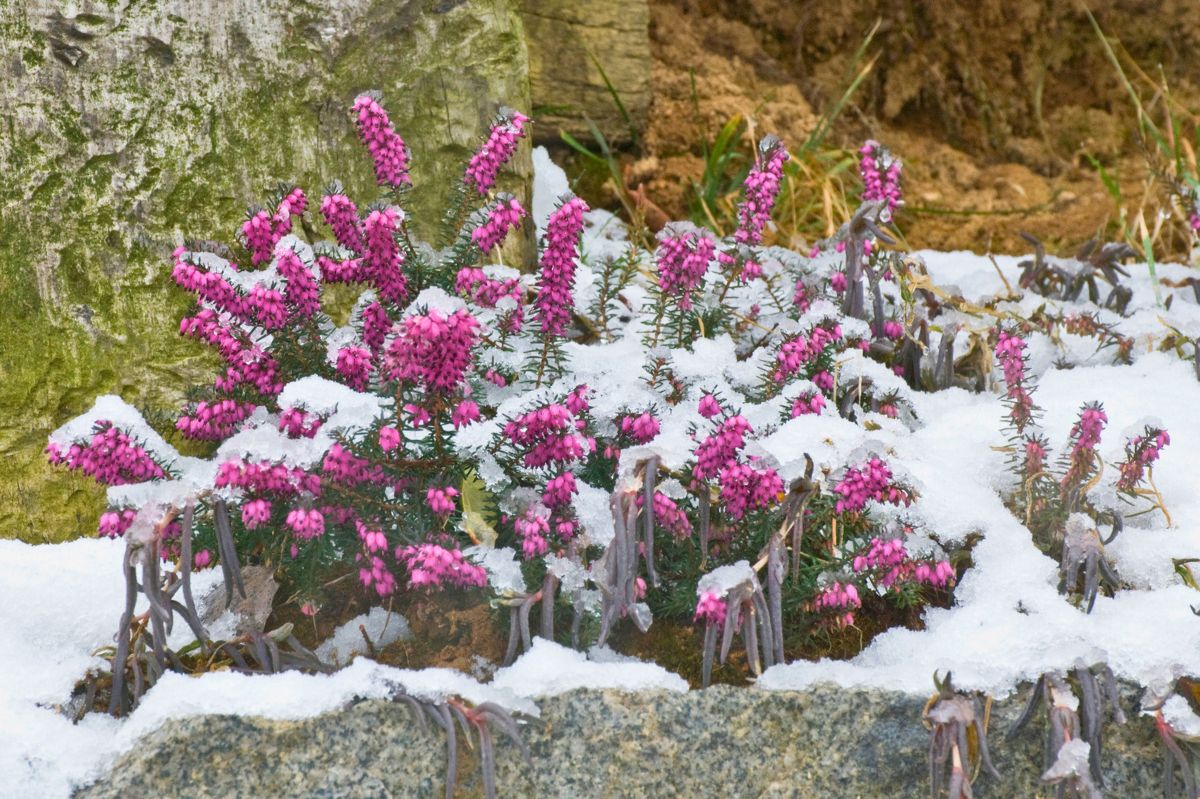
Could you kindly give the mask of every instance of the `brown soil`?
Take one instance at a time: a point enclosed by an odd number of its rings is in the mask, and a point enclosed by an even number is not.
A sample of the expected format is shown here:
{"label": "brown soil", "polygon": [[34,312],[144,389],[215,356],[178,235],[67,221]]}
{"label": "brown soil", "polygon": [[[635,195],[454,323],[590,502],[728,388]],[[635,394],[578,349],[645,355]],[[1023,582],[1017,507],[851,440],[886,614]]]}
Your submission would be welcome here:
{"label": "brown soil", "polygon": [[[781,2],[777,0],[651,0],[652,105],[645,143],[654,173],[645,185],[647,197],[674,218],[686,214],[686,186],[702,173],[701,146],[735,112],[753,120],[752,137],[773,131],[792,144],[803,141],[816,124],[818,114],[844,91],[852,54],[877,18],[882,22],[870,50],[878,59],[836,128],[831,144],[851,147],[869,136],[883,141],[904,160],[908,207],[898,221],[912,247],[1009,251],[1027,250],[1016,234],[1024,228],[1046,241],[1052,250],[1072,248],[1114,221],[1115,207],[1087,156],[1096,158],[1120,178],[1127,197],[1144,191],[1145,160],[1134,134],[1133,107],[1080,5],[1072,0],[984,0],[972,3],[894,3],[871,0]],[[1160,63],[1176,97],[1188,101],[1200,96],[1195,82],[1200,66],[1200,19],[1191,0],[1094,2],[1098,23],[1150,71]]]}

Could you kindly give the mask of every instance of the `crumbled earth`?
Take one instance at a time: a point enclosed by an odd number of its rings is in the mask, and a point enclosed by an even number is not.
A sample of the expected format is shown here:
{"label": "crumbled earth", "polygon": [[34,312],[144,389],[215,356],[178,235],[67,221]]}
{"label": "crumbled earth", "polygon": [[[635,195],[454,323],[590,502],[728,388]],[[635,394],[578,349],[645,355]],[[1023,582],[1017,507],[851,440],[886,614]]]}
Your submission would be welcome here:
{"label": "crumbled earth", "polygon": [[[883,141],[904,160],[908,206],[898,221],[911,247],[1011,252],[1029,249],[1018,233],[1025,229],[1045,241],[1052,252],[1070,250],[1095,235],[1112,235],[1117,228],[1116,208],[1091,159],[1117,178],[1134,215],[1148,189],[1153,200],[1162,199],[1155,185],[1147,185],[1145,157],[1135,134],[1133,106],[1083,10],[1076,3],[989,0],[970,4],[896,4],[865,0],[841,3],[710,0],[651,0],[653,98],[645,140],[645,195],[671,218],[686,215],[688,186],[703,173],[702,147],[733,113],[751,118],[753,137],[772,130],[794,145],[805,140],[824,111],[843,93],[853,68],[852,55],[877,18],[881,23],[868,53],[878,59],[836,125],[829,144],[851,147],[869,136]],[[1160,63],[1175,95],[1185,106],[1200,95],[1195,79],[1200,59],[1200,19],[1186,0],[1157,3],[1152,14],[1132,0],[1091,4],[1105,33],[1118,36],[1132,59],[1150,73]],[[1150,84],[1127,67],[1145,99],[1153,94]]]}

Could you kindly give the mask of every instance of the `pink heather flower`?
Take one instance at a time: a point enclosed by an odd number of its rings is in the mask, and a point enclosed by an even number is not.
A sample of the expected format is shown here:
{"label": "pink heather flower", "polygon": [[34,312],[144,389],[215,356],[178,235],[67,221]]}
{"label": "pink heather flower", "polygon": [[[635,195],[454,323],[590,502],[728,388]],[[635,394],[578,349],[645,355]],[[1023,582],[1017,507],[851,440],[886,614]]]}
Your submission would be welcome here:
{"label": "pink heather flower", "polygon": [[461,308],[446,316],[434,308],[423,314],[413,314],[402,321],[399,333],[388,346],[386,358],[390,377],[395,380],[418,383],[430,392],[450,393],[461,387],[472,358],[472,349],[479,337],[480,323],[465,309]]}
{"label": "pink heather flower", "polygon": [[457,429],[464,427],[478,421],[481,417],[480,410],[477,404],[471,400],[463,400],[455,406],[452,412],[451,419],[453,426]]}
{"label": "pink heather flower", "polygon": [[552,463],[561,464],[583,458],[584,450],[579,437],[575,433],[576,427],[570,413],[564,405],[550,404],[528,412],[508,422],[503,429],[504,435],[510,443],[525,450],[522,463],[529,468],[539,468]]}
{"label": "pink heather flower", "polygon": [[378,185],[395,188],[412,183],[408,173],[410,154],[409,149],[401,137],[396,133],[386,112],[378,102],[369,95],[365,94],[356,98],[352,108],[357,116],[357,124],[361,139],[368,150],[373,161]]}
{"label": "pink heather flower", "polygon": [[826,399],[822,393],[811,391],[800,395],[794,400],[791,410],[791,416],[794,418],[803,415],[819,415],[826,404]]}
{"label": "pink heather flower", "polygon": [[493,369],[487,369],[484,375],[485,379],[498,387],[504,388],[507,384],[507,380],[504,375],[501,374]]}
{"label": "pink heather flower", "polygon": [[257,492],[270,492],[278,494],[293,495],[306,492],[316,495],[321,493],[321,477],[299,468],[290,469],[280,464],[273,464],[268,461],[257,463],[247,463],[239,459],[232,459],[219,464],[214,485],[218,488],[232,487]]}
{"label": "pink heather flower", "polygon": [[[461,268],[456,276],[455,291],[461,296],[485,308],[494,308],[503,298],[512,298],[519,306],[523,297],[523,288],[519,278],[494,279],[487,276],[483,269],[469,266]],[[518,313],[524,309],[518,308]]]}
{"label": "pink heather flower", "polygon": [[390,426],[384,426],[379,430],[378,441],[381,450],[385,452],[390,452],[398,448],[401,442],[401,435],[397,428]]}
{"label": "pink heather flower", "polygon": [[392,323],[384,307],[378,302],[373,302],[364,307],[361,315],[362,329],[362,339],[373,354],[378,354],[392,328]]}
{"label": "pink heather flower", "polygon": [[694,621],[703,623],[707,626],[719,625],[723,624],[727,611],[726,601],[720,596],[713,592],[704,592],[698,599],[694,616]]}
{"label": "pink heather flower", "polygon": [[410,587],[414,588],[437,589],[447,587],[484,587],[487,582],[487,573],[482,567],[467,561],[461,551],[433,543],[397,548],[396,557],[408,567]]}
{"label": "pink heather flower", "polygon": [[526,135],[527,117],[512,109],[502,108],[499,115],[490,132],[487,140],[478,152],[471,158],[464,176],[464,183],[482,196],[492,188],[499,170],[511,157],[517,148],[518,140]]}
{"label": "pink heather flower", "polygon": [[656,491],[653,498],[652,508],[656,522],[671,532],[677,540],[689,537],[693,531],[690,521],[684,511],[678,507],[677,503],[660,491]]}
{"label": "pink heather flower", "polygon": [[334,443],[326,453],[322,463],[322,470],[333,482],[343,485],[352,486],[365,482],[380,483],[385,480],[381,467],[372,463],[366,459],[355,456],[340,443]]}
{"label": "pink heather flower", "polygon": [[527,560],[548,553],[549,546],[546,536],[550,531],[547,508],[534,506],[529,508],[514,524],[516,534],[521,541],[523,554]]}
{"label": "pink heather flower", "polygon": [[564,403],[568,410],[576,416],[581,416],[587,412],[590,408],[589,397],[591,390],[586,384],[580,384],[567,395]]}
{"label": "pink heather flower", "polygon": [[363,544],[364,548],[368,554],[372,554],[388,550],[389,545],[388,541],[384,533],[380,530],[371,528],[366,525],[360,520],[356,519],[354,523],[358,535]]}
{"label": "pink heather flower", "polygon": [[697,463],[693,468],[693,477],[698,480],[709,479],[716,476],[724,469],[734,464],[737,454],[745,444],[745,434],[752,431],[748,421],[740,415],[735,415],[724,420],[716,431],[699,444],[695,451]]}
{"label": "pink heather flower", "polygon": [[769,222],[780,186],[784,163],[790,157],[778,138],[768,134],[759,144],[757,162],[745,179],[743,190],[743,199],[738,209],[738,228],[733,237],[738,244],[761,245],[763,231]]}
{"label": "pink heather flower", "polygon": [[315,414],[311,414],[301,409],[289,408],[281,412],[277,428],[291,438],[313,438],[323,424],[322,418]]}
{"label": "pink heather flower", "polygon": [[241,511],[243,523],[246,529],[251,530],[256,528],[266,523],[270,520],[272,505],[269,501],[260,498],[246,502],[242,507]]}
{"label": "pink heather flower", "polygon": [[356,204],[343,193],[327,194],[322,201],[320,210],[326,222],[333,232],[336,240],[342,247],[360,255],[364,253],[365,245],[362,233],[362,225]]}
{"label": "pink heather flower", "polygon": [[715,396],[711,394],[706,394],[700,399],[698,411],[705,418],[712,418],[722,413],[721,407]]}
{"label": "pink heather flower", "polygon": [[1071,448],[1068,458],[1068,467],[1060,483],[1063,489],[1080,485],[1093,473],[1097,456],[1095,450],[1099,443],[1102,431],[1108,420],[1102,406],[1098,403],[1087,403],[1082,408],[1078,419],[1070,432]]}
{"label": "pink heather flower", "polygon": [[811,380],[816,385],[823,391],[827,393],[832,392],[834,385],[834,380],[832,375],[827,371],[821,370],[812,375]]}
{"label": "pink heather flower", "polygon": [[687,310],[692,307],[692,293],[700,286],[709,267],[716,255],[716,244],[712,239],[694,232],[671,235],[669,226],[660,233],[656,258],[660,289],[665,295],[679,297],[681,309]]}
{"label": "pink heather flower", "polygon": [[793,295],[793,302],[797,309],[802,313],[807,312],[811,306],[811,299],[807,288],[802,280],[797,280]]}
{"label": "pink heather flower", "polygon": [[410,403],[406,403],[403,407],[404,412],[408,415],[410,425],[415,428],[423,427],[431,421],[431,416],[425,407]]}
{"label": "pink heather flower", "polygon": [[733,463],[720,471],[720,495],[727,512],[733,521],[739,520],[748,512],[759,509],[764,509],[779,501],[780,496],[783,492],[783,482],[774,469],[755,470],[751,465]]}
{"label": "pink heather flower", "polygon": [[213,560],[211,552],[205,548],[194,554],[193,563],[194,567],[198,569],[203,569],[209,566]]}
{"label": "pink heather flower", "polygon": [[839,271],[833,273],[830,278],[830,286],[836,293],[840,294],[845,292],[847,288],[847,278],[844,272]]}
{"label": "pink heather flower", "polygon": [[318,255],[317,264],[321,274],[322,282],[331,283],[347,284],[361,282],[366,279],[364,272],[363,259],[359,258],[338,261],[324,255]]}
{"label": "pink heather flower", "polygon": [[379,597],[388,597],[396,591],[396,580],[384,561],[378,555],[372,555],[369,560],[369,567],[359,569],[360,582],[366,587],[374,587]]}
{"label": "pink heather flower", "polygon": [[943,589],[955,581],[955,571],[948,561],[939,561],[935,563],[921,563],[916,565],[913,570],[912,578],[915,582]]}
{"label": "pink heather flower", "polygon": [[144,448],[126,433],[116,428],[108,420],[100,420],[95,423],[94,433],[87,443],[74,442],[64,454],[59,444],[52,442],[45,448],[50,463],[65,465],[68,469],[79,471],[105,485],[114,486],[143,482],[166,477],[165,473]]}
{"label": "pink heather flower", "polygon": [[431,487],[427,490],[426,497],[427,504],[436,515],[448,515],[456,510],[454,498],[458,496],[458,490],[449,486],[444,487]]}
{"label": "pink heather flower", "polygon": [[831,329],[815,326],[807,336],[799,334],[786,339],[781,346],[776,356],[777,367],[771,377],[776,382],[784,382],[798,372],[802,366],[816,361],[823,353],[827,346],[841,338],[841,329],[836,325]]}
{"label": "pink heather flower", "polygon": [[1116,487],[1119,491],[1131,494],[1135,493],[1143,479],[1145,472],[1159,457],[1161,449],[1170,444],[1170,438],[1167,431],[1147,425],[1143,435],[1133,437],[1125,445],[1126,459],[1119,465],[1119,476]]}
{"label": "pink heather flower", "polygon": [[309,540],[323,535],[325,528],[325,520],[321,512],[316,509],[293,508],[287,515],[286,522],[293,530],[296,537],[302,540]]}
{"label": "pink heather flower", "polygon": [[294,188],[280,201],[273,215],[266,210],[259,210],[251,214],[241,228],[247,248],[251,251],[251,258],[254,265],[270,262],[276,243],[291,231],[292,225],[291,217],[303,214],[307,206],[306,195],[298,188]]}
{"label": "pink heather flower", "polygon": [[910,492],[892,483],[892,474],[890,468],[880,458],[872,458],[863,465],[847,469],[845,476],[834,488],[834,492],[842,497],[836,502],[836,513],[859,512],[865,507],[867,501],[872,499],[889,504],[909,506],[912,500]]}
{"label": "pink heather flower", "polygon": [[312,273],[295,252],[289,248],[283,248],[277,259],[278,274],[286,280],[284,298],[294,317],[301,319],[311,319],[320,309],[320,290]]}
{"label": "pink heather flower", "polygon": [[845,627],[853,625],[854,621],[853,610],[861,608],[861,599],[854,583],[833,582],[822,589],[812,601],[812,606],[815,611],[831,611],[836,614],[834,621],[838,626]]}
{"label": "pink heather flower", "polygon": [[904,333],[903,326],[898,322],[892,320],[884,321],[883,330],[885,337],[895,340],[902,338]]}
{"label": "pink heather flower", "polygon": [[540,260],[541,269],[538,280],[535,304],[542,333],[549,336],[561,336],[570,321],[573,304],[571,292],[574,281],[579,242],[583,227],[583,215],[589,208],[578,196],[561,203],[548,219],[544,246]]}
{"label": "pink heather flower", "polygon": [[645,412],[637,416],[625,416],[620,419],[620,432],[639,444],[645,444],[655,438],[660,432],[660,426],[658,421],[650,412]]}
{"label": "pink heather flower", "polygon": [[577,488],[574,474],[570,472],[564,472],[547,481],[542,496],[542,501],[548,507],[553,509],[570,503],[573,495],[577,493]]}
{"label": "pink heather flower", "polygon": [[251,402],[243,402],[230,399],[224,399],[212,402],[200,401],[191,408],[191,412],[182,414],[177,421],[175,427],[183,435],[194,440],[223,440],[236,432],[241,422],[250,416],[257,406]]}
{"label": "pink heather flower", "polygon": [[132,524],[137,514],[136,509],[124,509],[119,511],[111,510],[101,515],[98,526],[99,535],[109,538],[117,538],[123,535]]}
{"label": "pink heather flower", "polygon": [[336,369],[350,387],[357,391],[362,391],[366,389],[369,380],[371,369],[371,359],[370,352],[364,348],[349,346],[339,350],[336,357]]}
{"label": "pink heather flower", "polygon": [[471,234],[472,240],[484,255],[488,254],[503,240],[510,230],[518,227],[527,214],[516,198],[509,194],[504,193],[497,196],[496,202],[492,205],[483,221],[475,227]]}
{"label": "pink heather flower", "polygon": [[1027,478],[1040,473],[1044,470],[1044,464],[1047,454],[1047,448],[1044,440],[1035,436],[1027,436],[1025,443],[1025,462],[1023,470]]}
{"label": "pink heather flower", "polygon": [[395,237],[402,214],[396,207],[392,206],[369,213],[364,223],[367,250],[362,262],[363,276],[373,284],[379,294],[385,301],[399,305],[408,301],[408,280],[402,269],[404,257]]}
{"label": "pink heather flower", "polygon": [[884,146],[873,140],[868,140],[859,150],[861,156],[859,168],[864,187],[862,197],[863,201],[884,201],[887,215],[886,220],[901,201],[902,194],[900,184],[902,165]]}

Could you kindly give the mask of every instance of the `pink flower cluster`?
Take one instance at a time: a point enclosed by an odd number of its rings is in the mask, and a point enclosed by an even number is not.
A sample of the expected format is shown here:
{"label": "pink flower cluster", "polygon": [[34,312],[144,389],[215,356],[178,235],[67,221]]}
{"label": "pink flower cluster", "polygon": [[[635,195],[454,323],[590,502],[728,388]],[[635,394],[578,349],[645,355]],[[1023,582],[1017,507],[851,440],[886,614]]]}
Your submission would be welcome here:
{"label": "pink flower cluster", "polygon": [[535,304],[542,333],[548,336],[562,336],[570,320],[573,307],[572,289],[574,281],[580,236],[583,229],[583,215],[589,209],[585,202],[577,197],[572,197],[560,205],[550,216],[547,225],[545,241],[540,261],[541,270],[538,279]]}
{"label": "pink flower cluster", "polygon": [[310,540],[325,534],[325,518],[321,511],[314,508],[297,508],[291,509],[286,518],[286,522],[293,530],[296,538],[303,540]]}
{"label": "pink flower cluster", "polygon": [[413,314],[402,321],[399,334],[390,343],[387,350],[387,365],[392,379],[420,384],[426,391],[445,394],[456,391],[462,384],[472,359],[472,349],[478,340],[480,323],[463,307],[445,316],[434,307],[423,314]]}
{"label": "pink flower cluster", "polygon": [[791,409],[791,416],[794,418],[803,415],[819,415],[826,404],[825,396],[821,393],[814,391],[810,391],[801,394],[794,399]]}
{"label": "pink flower cluster", "polygon": [[320,309],[320,291],[316,280],[308,267],[294,250],[284,247],[277,260],[278,274],[286,280],[284,299],[294,316],[300,319],[311,319]]}
{"label": "pink flower cluster", "polygon": [[720,496],[730,518],[735,521],[744,517],[746,513],[754,510],[767,508],[781,500],[784,489],[782,480],[774,469],[768,468],[758,470],[747,464],[733,463],[723,468],[720,473]]}
{"label": "pink flower cluster", "polygon": [[841,338],[840,326],[834,325],[830,328],[814,327],[807,336],[799,334],[785,340],[776,355],[776,368],[772,375],[773,381],[782,383],[797,373],[806,364],[815,362],[824,352],[827,347]]}
{"label": "pink flower cluster", "polygon": [[712,418],[722,413],[721,407],[715,396],[711,394],[705,394],[699,402],[698,411],[701,416],[705,418]]}
{"label": "pink flower cluster", "polygon": [[487,574],[483,568],[466,560],[461,550],[448,548],[437,543],[426,543],[396,549],[396,557],[408,568],[410,588],[438,589],[451,586],[465,588],[486,586]]}
{"label": "pink flower cluster", "polygon": [[303,492],[319,495],[321,491],[321,477],[300,468],[290,468],[283,465],[263,461],[256,463],[248,463],[240,459],[232,459],[224,462],[218,467],[215,482],[216,488],[233,487],[255,492],[270,492],[282,495],[293,495]]}
{"label": "pink flower cluster", "polygon": [[725,468],[734,464],[738,453],[745,446],[745,435],[752,430],[748,421],[740,415],[735,415],[724,420],[716,430],[699,444],[695,452],[697,462],[693,469],[693,477],[699,481],[715,477]]}
{"label": "pink flower cluster", "polygon": [[322,462],[322,470],[333,482],[346,486],[352,486],[367,482],[378,484],[387,482],[380,466],[372,463],[367,459],[356,456],[340,443],[334,443],[326,453]]}
{"label": "pink flower cluster", "polygon": [[1068,458],[1068,467],[1060,483],[1064,489],[1082,484],[1088,476],[1092,474],[1097,456],[1095,450],[1099,443],[1103,429],[1108,419],[1100,403],[1087,403],[1082,408],[1078,419],[1070,431],[1071,449]]}
{"label": "pink flower cluster", "polygon": [[332,193],[324,196],[320,208],[321,214],[333,232],[335,238],[340,245],[351,252],[361,255],[365,249],[361,222],[356,204],[346,195],[339,193]]}
{"label": "pink flower cluster", "polygon": [[503,429],[504,436],[514,445],[525,450],[523,461],[524,465],[531,468],[539,468],[551,463],[560,464],[580,459],[585,453],[576,431],[583,421],[576,422],[567,408],[559,404],[549,404],[526,413],[508,422]]}
{"label": "pink flower cluster", "polygon": [[392,426],[384,426],[380,428],[378,435],[378,443],[381,450],[385,452],[389,452],[393,451],[399,447],[401,443],[401,435],[398,429]]}
{"label": "pink flower cluster", "polygon": [[432,512],[438,515],[449,515],[456,510],[455,498],[459,495],[458,490],[451,486],[431,487],[426,490],[426,502]]}
{"label": "pink flower cluster", "polygon": [[487,213],[486,218],[473,229],[471,239],[484,255],[488,254],[503,240],[510,230],[519,226],[526,213],[516,198],[509,194],[501,194]]}
{"label": "pink flower cluster", "polygon": [[547,481],[543,490],[542,501],[549,508],[555,508],[570,504],[572,497],[578,492],[575,476],[572,472],[567,471],[556,476]]}
{"label": "pink flower cluster", "polygon": [[745,179],[743,187],[744,197],[738,209],[738,227],[734,236],[736,243],[756,245],[762,243],[762,233],[770,219],[781,183],[783,167],[789,156],[780,139],[768,134],[759,144],[757,162]]}
{"label": "pink flower cluster", "polygon": [[205,307],[192,317],[185,317],[180,324],[180,334],[198,339],[216,347],[227,364],[226,373],[215,381],[215,386],[219,391],[232,392],[238,385],[249,385],[262,394],[269,396],[277,395],[284,388],[277,375],[279,363],[260,346],[250,342],[244,333],[236,333],[221,323],[217,313]]}
{"label": "pink flower cluster", "polygon": [[836,513],[860,512],[871,499],[889,504],[909,506],[912,500],[911,494],[905,489],[893,484],[891,471],[885,462],[878,458],[872,458],[863,465],[849,468],[842,479],[834,488],[834,492],[840,496],[836,504]]}
{"label": "pink flower cluster", "polygon": [[287,408],[280,413],[278,429],[291,438],[313,438],[319,430],[323,423],[322,416],[310,413],[298,408]]}
{"label": "pink flower cluster", "polygon": [[676,502],[660,491],[656,491],[653,498],[652,507],[656,522],[671,532],[677,540],[689,537],[694,533],[691,523],[685,512],[680,508]]}
{"label": "pink flower cluster", "polygon": [[836,615],[834,621],[837,626],[848,627],[854,624],[854,610],[861,608],[861,600],[856,586],[849,582],[844,583],[835,581],[819,591],[812,601],[813,610],[819,612],[832,612]]}
{"label": "pink flower cluster", "polygon": [[546,554],[550,548],[546,536],[550,533],[549,516],[544,507],[532,506],[514,522],[514,527],[517,537],[520,539],[523,553],[526,559],[530,559]]}
{"label": "pink flower cluster", "polygon": [[292,217],[302,215],[307,207],[307,198],[301,189],[293,188],[278,204],[273,215],[265,209],[252,213],[242,227],[242,233],[247,247],[250,251],[252,264],[259,265],[271,261],[276,243],[292,230]]}
{"label": "pink flower cluster", "polygon": [[893,588],[905,582],[914,582],[940,588],[948,586],[955,579],[955,573],[948,561],[929,562],[915,561],[909,557],[901,538],[887,539],[873,538],[866,553],[855,557],[852,564],[855,573],[873,570],[879,573],[878,584],[885,588]]}
{"label": "pink flower cluster", "polygon": [[99,535],[109,538],[117,538],[123,535],[132,524],[137,514],[137,509],[128,508],[121,510],[110,510],[102,514],[99,519],[98,530]]}
{"label": "pink flower cluster", "polygon": [[357,391],[364,391],[367,387],[369,381],[372,365],[370,351],[361,347],[350,346],[341,348],[337,353],[335,366],[338,372],[349,386]]}
{"label": "pink flower cluster", "polygon": [[366,93],[356,98],[352,108],[357,116],[357,125],[361,138],[373,161],[378,185],[398,188],[403,185],[410,185],[409,166],[410,152],[404,141],[395,131],[387,113],[375,99]]}
{"label": "pink flower cluster", "polygon": [[64,454],[57,442],[50,442],[46,449],[48,460],[54,465],[64,465],[69,469],[79,471],[103,484],[113,486],[137,483],[164,478],[165,473],[144,448],[126,433],[120,430],[107,420],[98,420],[95,426],[93,436],[85,443],[73,442]]}
{"label": "pink flower cluster", "polygon": [[471,400],[463,400],[454,407],[451,416],[451,422],[455,429],[459,429],[476,422],[482,417],[477,403]]}
{"label": "pink flower cluster", "polygon": [[241,510],[242,521],[247,530],[253,530],[265,524],[270,520],[272,509],[272,502],[262,498],[256,498],[243,503]]}
{"label": "pink flower cluster", "polygon": [[252,414],[257,406],[253,403],[227,399],[212,401],[200,401],[188,412],[181,414],[175,425],[176,429],[186,437],[195,440],[221,440],[230,436],[236,431],[239,424]]}
{"label": "pink flower cluster", "polygon": [[1119,476],[1116,486],[1118,490],[1127,493],[1134,493],[1144,478],[1146,468],[1152,465],[1159,457],[1161,449],[1165,448],[1170,442],[1169,434],[1163,429],[1147,426],[1143,434],[1130,439],[1125,446],[1126,458],[1119,468]]}
{"label": "pink flower cluster", "polygon": [[392,327],[391,319],[380,302],[372,302],[363,308],[361,315],[362,340],[371,351],[373,355],[380,352]]}
{"label": "pink flower cluster", "polygon": [[704,592],[698,599],[694,616],[694,621],[703,622],[706,626],[719,625],[723,624],[727,611],[725,599],[713,592]]}
{"label": "pink flower cluster", "polygon": [[[482,269],[475,267],[464,267],[456,274],[455,289],[458,294],[476,304],[486,308],[494,308],[501,299],[509,297],[516,301],[519,309],[523,291],[519,278],[495,279],[489,278]],[[519,328],[512,332],[519,332]]]}
{"label": "pink flower cluster", "polygon": [[999,334],[995,352],[996,357],[1001,366],[1006,386],[1005,400],[1009,407],[1009,417],[1018,435],[1022,434],[1037,410],[1032,398],[1031,387],[1027,379],[1025,354],[1026,344],[1023,339],[1002,330]]}
{"label": "pink flower cluster", "polygon": [[492,128],[486,141],[479,151],[472,156],[464,176],[464,182],[479,194],[484,195],[492,188],[499,170],[511,157],[517,148],[518,140],[526,135],[527,117],[512,109],[502,108],[499,116]]}
{"label": "pink flower cluster", "polygon": [[366,252],[362,260],[362,273],[374,286],[383,299],[394,304],[402,304],[408,300],[408,279],[402,270],[404,256],[396,240],[400,219],[400,211],[395,206],[369,212],[364,224]]}
{"label": "pink flower cluster", "polygon": [[901,201],[902,195],[900,183],[902,164],[884,146],[873,140],[868,140],[859,150],[860,156],[859,169],[864,185],[862,197],[863,201],[885,201],[889,216]]}
{"label": "pink flower cluster", "polygon": [[621,433],[638,444],[645,444],[654,439],[660,433],[660,425],[657,419],[649,412],[644,412],[637,416],[625,416],[620,419],[619,425]]}
{"label": "pink flower cluster", "polygon": [[692,293],[700,286],[707,271],[716,254],[716,243],[711,239],[693,232],[675,236],[667,234],[669,229],[663,229],[656,254],[660,290],[666,295],[680,297],[680,308],[687,310],[692,307]]}

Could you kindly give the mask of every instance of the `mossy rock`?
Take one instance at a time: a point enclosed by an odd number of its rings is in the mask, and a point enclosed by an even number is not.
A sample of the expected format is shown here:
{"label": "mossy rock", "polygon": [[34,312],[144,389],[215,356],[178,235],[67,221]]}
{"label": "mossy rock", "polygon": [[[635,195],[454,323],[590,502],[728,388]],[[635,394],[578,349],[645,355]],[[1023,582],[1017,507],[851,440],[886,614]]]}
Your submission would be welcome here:
{"label": "mossy rock", "polygon": [[[501,103],[527,111],[530,103],[525,36],[514,2],[506,0],[338,0],[329,4],[288,0],[162,0],[140,3],[72,3],[75,16],[63,17],[59,4],[37,0],[12,7],[0,20],[0,58],[5,79],[0,86],[0,296],[5,312],[0,374],[0,537],[59,541],[92,532],[104,502],[100,488],[46,465],[42,453],[48,432],[88,407],[99,393],[117,393],[136,405],[165,414],[175,411],[187,386],[211,381],[216,363],[210,353],[176,334],[190,299],[170,282],[170,252],[187,237],[230,241],[248,206],[278,181],[295,182],[316,198],[330,179],[340,179],[356,199],[377,198],[369,162],[358,143],[348,108],[362,90],[380,89],[394,121],[413,151],[414,190],[409,209],[419,230],[433,231],[444,200]],[[500,185],[528,201],[531,168],[528,145],[520,150]]]}

